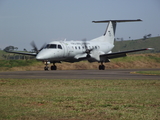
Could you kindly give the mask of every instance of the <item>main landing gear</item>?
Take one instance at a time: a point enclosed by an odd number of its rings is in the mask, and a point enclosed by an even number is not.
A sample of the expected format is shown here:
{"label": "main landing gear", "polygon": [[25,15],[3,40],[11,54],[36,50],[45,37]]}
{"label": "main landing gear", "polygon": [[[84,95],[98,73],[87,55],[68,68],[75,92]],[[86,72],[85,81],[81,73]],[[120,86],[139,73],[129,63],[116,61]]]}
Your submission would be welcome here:
{"label": "main landing gear", "polygon": [[105,70],[105,66],[104,66],[102,61],[100,66],[99,64],[99,70]]}
{"label": "main landing gear", "polygon": [[52,66],[51,65],[51,70],[57,70],[57,67],[54,62]]}

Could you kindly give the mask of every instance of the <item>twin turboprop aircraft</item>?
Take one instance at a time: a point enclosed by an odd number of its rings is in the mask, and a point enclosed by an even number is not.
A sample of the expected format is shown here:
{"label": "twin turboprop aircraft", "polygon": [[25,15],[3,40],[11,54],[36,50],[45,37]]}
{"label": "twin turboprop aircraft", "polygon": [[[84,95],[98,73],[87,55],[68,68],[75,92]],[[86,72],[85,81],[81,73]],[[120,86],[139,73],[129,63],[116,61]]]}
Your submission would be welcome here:
{"label": "twin turboprop aircraft", "polygon": [[31,45],[33,45],[32,46],[36,52],[37,53],[27,53],[12,51],[5,51],[7,52],[19,54],[35,56],[37,60],[45,62],[45,65],[44,70],[49,70],[48,63],[53,63],[53,65],[49,68],[52,70],[57,70],[57,65],[56,67],[55,63],[60,63],[64,61],[65,62],[69,62],[73,63],[74,62],[78,62],[83,60],[87,60],[90,62],[98,62],[100,63],[99,68],[99,70],[105,70],[105,65],[104,67],[103,63],[108,62],[110,62],[110,59],[121,57],[125,57],[127,53],[142,51],[146,50],[150,50],[153,48],[148,48],[133,50],[120,52],[116,52],[112,53],[111,49],[112,50],[114,46],[114,39],[115,35],[116,25],[118,22],[130,22],[143,21],[139,19],[135,19],[137,20],[111,20],[97,21],[93,21],[91,22],[98,23],[104,23],[108,22],[108,25],[104,35],[100,36],[100,37],[93,39],[89,41],[65,41],[67,40],[61,41],[55,41],[48,43],[50,44],[44,45],[39,51],[33,41]]}

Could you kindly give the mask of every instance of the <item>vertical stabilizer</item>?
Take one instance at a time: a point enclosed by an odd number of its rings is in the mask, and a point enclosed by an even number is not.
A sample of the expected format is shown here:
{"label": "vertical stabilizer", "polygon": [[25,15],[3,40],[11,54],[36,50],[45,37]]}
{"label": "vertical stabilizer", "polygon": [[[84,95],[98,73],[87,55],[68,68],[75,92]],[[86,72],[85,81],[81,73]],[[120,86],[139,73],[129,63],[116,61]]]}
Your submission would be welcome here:
{"label": "vertical stabilizer", "polygon": [[91,22],[98,23],[104,23],[108,22],[108,25],[104,34],[103,37],[104,38],[103,41],[106,41],[110,43],[110,44],[114,44],[115,33],[116,31],[116,26],[117,22],[129,22],[142,21],[141,19],[138,19],[134,20],[111,20],[97,21],[93,21]]}
{"label": "vertical stabilizer", "polygon": [[104,41],[108,41],[110,44],[114,44],[115,33],[116,29],[116,22],[114,22],[110,21],[108,24],[108,25],[104,34]]}

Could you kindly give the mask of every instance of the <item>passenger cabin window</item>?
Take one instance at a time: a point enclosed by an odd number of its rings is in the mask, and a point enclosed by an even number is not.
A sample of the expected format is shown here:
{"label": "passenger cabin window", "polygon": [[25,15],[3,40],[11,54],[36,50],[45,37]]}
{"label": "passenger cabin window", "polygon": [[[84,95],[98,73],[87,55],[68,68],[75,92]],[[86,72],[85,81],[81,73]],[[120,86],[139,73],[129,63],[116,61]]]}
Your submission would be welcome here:
{"label": "passenger cabin window", "polygon": [[62,46],[61,45],[53,44],[47,44],[45,48],[46,49],[62,49]]}

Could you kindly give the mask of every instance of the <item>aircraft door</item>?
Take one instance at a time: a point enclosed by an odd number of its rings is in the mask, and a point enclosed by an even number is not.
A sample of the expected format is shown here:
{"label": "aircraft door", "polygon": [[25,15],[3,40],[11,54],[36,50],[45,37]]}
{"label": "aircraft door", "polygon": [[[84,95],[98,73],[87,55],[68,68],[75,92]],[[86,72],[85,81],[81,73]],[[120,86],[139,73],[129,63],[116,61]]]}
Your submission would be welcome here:
{"label": "aircraft door", "polygon": [[68,47],[67,43],[61,42],[61,43],[63,50],[63,57],[67,57],[69,53],[68,52]]}
{"label": "aircraft door", "polygon": [[68,46],[68,55],[69,57],[73,57],[72,55],[73,53],[73,51],[70,44],[70,47],[68,44],[67,48]]}

